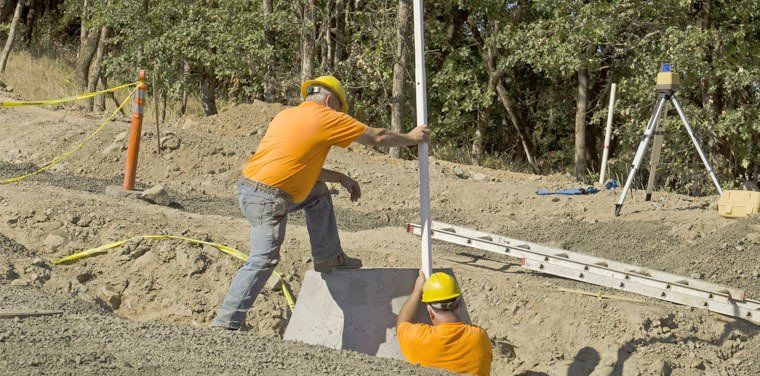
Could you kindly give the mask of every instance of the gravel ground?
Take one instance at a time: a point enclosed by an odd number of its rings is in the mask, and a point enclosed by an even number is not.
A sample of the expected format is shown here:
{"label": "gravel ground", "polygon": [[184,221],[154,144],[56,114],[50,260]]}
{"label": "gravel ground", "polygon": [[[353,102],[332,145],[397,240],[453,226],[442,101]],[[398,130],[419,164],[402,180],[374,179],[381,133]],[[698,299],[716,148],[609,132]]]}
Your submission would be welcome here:
{"label": "gravel ground", "polygon": [[200,374],[312,375],[316,374],[361,375],[391,374],[396,375],[431,375],[444,373],[417,368],[401,362],[358,354],[257,336],[248,332],[230,332],[173,325],[159,322],[131,322],[108,313],[96,304],[49,294],[33,288],[22,288],[0,284],[0,301],[4,307],[65,311],[62,316],[28,318],[0,319],[0,373],[10,375],[42,374],[51,375],[85,374],[90,375]]}

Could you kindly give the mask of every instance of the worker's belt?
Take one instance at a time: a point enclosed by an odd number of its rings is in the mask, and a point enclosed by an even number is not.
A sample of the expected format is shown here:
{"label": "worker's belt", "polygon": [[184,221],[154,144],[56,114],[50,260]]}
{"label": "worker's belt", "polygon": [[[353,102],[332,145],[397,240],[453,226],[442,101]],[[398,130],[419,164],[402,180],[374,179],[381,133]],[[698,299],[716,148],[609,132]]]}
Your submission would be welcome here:
{"label": "worker's belt", "polygon": [[267,193],[287,199],[291,203],[292,199],[290,195],[280,189],[270,186],[260,182],[256,181],[244,177],[240,179],[240,183],[247,186],[252,188],[255,190]]}

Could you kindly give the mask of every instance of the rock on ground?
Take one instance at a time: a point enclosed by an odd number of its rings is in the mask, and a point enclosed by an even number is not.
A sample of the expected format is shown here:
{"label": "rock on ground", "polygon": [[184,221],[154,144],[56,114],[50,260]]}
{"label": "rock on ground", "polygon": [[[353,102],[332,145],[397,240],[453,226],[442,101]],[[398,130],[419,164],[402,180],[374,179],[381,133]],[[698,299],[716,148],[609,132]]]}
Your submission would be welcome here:
{"label": "rock on ground", "polygon": [[170,206],[173,202],[163,185],[157,185],[144,191],[140,194],[140,198],[155,204],[166,206]]}

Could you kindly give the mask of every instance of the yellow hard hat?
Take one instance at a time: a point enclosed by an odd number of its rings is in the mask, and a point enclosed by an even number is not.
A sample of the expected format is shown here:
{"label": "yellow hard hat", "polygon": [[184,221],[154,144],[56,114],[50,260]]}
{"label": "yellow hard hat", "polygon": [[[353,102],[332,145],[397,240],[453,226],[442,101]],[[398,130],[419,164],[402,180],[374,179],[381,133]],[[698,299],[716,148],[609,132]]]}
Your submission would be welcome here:
{"label": "yellow hard hat", "polygon": [[461,296],[461,291],[454,278],[447,274],[442,272],[435,272],[424,282],[422,293],[422,302],[427,303],[434,303],[453,299]]}
{"label": "yellow hard hat", "polygon": [[326,88],[338,96],[341,103],[341,107],[340,111],[345,113],[347,110],[347,96],[341,82],[333,76],[329,75],[325,75],[312,80],[308,80],[301,85],[301,94],[304,99],[307,95],[307,91],[310,86],[321,86]]}

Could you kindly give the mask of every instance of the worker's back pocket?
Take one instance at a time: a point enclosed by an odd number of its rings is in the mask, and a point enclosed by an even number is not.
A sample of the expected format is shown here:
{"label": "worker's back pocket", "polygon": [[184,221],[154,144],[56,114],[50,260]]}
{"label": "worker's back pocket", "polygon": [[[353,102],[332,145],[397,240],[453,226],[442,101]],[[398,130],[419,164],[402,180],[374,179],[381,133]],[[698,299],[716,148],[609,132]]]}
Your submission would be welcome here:
{"label": "worker's back pocket", "polygon": [[239,198],[239,202],[241,210],[251,226],[258,226],[265,222],[271,215],[271,203],[267,202],[267,200],[260,197],[241,195]]}

